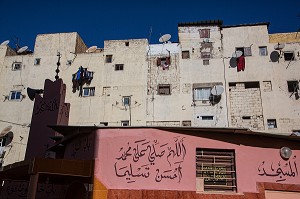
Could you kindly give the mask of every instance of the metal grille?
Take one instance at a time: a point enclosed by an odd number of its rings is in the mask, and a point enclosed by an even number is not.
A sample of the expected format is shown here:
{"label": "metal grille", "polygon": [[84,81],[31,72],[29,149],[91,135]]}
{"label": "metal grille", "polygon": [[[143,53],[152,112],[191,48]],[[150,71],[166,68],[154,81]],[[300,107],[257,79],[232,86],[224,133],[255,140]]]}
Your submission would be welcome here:
{"label": "metal grille", "polygon": [[198,148],[196,151],[196,178],[202,178],[204,182],[204,191],[236,191],[236,182],[235,159],[235,154],[233,150],[206,149],[202,149]]}

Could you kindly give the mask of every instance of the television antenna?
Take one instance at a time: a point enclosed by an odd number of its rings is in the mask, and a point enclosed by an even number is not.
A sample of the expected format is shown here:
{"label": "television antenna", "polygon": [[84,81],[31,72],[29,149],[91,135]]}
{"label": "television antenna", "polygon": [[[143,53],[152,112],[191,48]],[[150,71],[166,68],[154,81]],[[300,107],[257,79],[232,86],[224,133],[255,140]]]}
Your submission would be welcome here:
{"label": "television antenna", "polygon": [[97,50],[97,46],[93,46],[89,47],[86,51],[88,53],[92,53],[96,51]]}
{"label": "television antenna", "polygon": [[165,34],[163,35],[159,38],[159,42],[164,43],[168,42],[170,40],[171,36],[170,34]]}
{"label": "television antenna", "polygon": [[28,48],[28,46],[23,46],[25,47],[21,47],[21,48],[17,50],[17,53],[21,53],[25,52]]}
{"label": "television antenna", "polygon": [[3,42],[0,44],[0,46],[5,46],[11,41],[7,40]]}

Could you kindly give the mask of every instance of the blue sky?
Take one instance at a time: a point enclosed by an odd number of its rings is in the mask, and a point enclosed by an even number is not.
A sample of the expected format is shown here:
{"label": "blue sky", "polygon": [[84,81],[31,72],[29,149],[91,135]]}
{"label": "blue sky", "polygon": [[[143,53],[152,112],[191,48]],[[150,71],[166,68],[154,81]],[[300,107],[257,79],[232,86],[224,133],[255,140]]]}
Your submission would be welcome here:
{"label": "blue sky", "polygon": [[[18,36],[20,46],[29,46],[29,49],[33,50],[36,35],[39,34],[65,32],[78,32],[88,46],[96,45],[103,48],[103,40],[146,38],[150,39],[150,43],[157,43],[160,36],[167,33],[172,35],[171,41],[175,43],[178,39],[177,32],[177,24],[180,22],[190,22],[214,19],[222,19],[224,25],[232,25],[248,23],[265,22],[270,22],[269,33],[286,32],[296,32],[300,27],[300,6],[300,0],[252,0],[248,1],[236,0],[217,0],[213,1],[193,0],[174,1],[160,0],[145,1],[129,0],[125,1],[115,0],[106,1],[98,0],[87,0],[83,1],[71,0],[50,0],[46,1],[42,0],[0,0],[0,43],[5,40],[11,40],[10,46],[15,48],[13,40]],[[150,38],[150,30],[152,27],[152,33]]]}

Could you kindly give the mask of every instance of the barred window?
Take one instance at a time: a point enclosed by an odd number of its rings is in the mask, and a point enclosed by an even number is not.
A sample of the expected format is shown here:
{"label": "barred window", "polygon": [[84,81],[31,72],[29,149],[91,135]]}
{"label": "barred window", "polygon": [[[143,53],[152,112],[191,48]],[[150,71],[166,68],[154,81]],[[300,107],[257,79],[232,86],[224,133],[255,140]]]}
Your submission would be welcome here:
{"label": "barred window", "polygon": [[234,150],[208,149],[197,148],[196,151],[196,175],[197,179],[201,179],[203,183],[202,191],[237,191],[236,182],[235,157],[235,154]]}

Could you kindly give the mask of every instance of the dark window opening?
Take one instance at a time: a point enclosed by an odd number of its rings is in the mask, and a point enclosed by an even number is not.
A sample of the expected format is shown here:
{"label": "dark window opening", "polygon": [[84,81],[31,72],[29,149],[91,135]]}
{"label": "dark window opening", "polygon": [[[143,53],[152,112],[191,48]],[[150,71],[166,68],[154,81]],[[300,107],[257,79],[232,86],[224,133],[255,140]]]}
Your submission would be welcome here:
{"label": "dark window opening", "polygon": [[182,126],[191,126],[191,120],[185,120],[183,121],[182,122]]}
{"label": "dark window opening", "polygon": [[203,180],[203,185],[202,190],[207,191],[237,191],[236,180],[235,155],[234,150],[210,149],[196,148],[196,175],[197,179]]}
{"label": "dark window opening", "polygon": [[235,87],[236,85],[236,83],[231,83],[233,82],[229,83],[229,87]]}
{"label": "dark window opening", "polygon": [[21,62],[14,62],[12,65],[12,70],[21,70],[22,64]]}
{"label": "dark window opening", "polygon": [[245,85],[245,89],[252,88],[260,88],[259,82],[245,82],[244,85]]}
{"label": "dark window opening", "polygon": [[209,61],[210,60],[207,59],[203,60],[203,65],[209,65]]}
{"label": "dark window opening", "polygon": [[201,58],[204,59],[210,59],[211,57],[211,53],[209,52],[201,52]]}
{"label": "dark window opening", "polygon": [[210,29],[201,29],[199,30],[200,38],[210,38]]}
{"label": "dark window opening", "polygon": [[114,55],[106,55],[106,57],[105,62],[108,63],[112,63],[112,56]]}
{"label": "dark window opening", "polygon": [[129,120],[123,120],[125,121],[121,121],[121,126],[129,126]]}
{"label": "dark window opening", "polygon": [[163,85],[158,85],[158,95],[170,95],[171,94],[170,85],[168,84],[161,84]]}
{"label": "dark window opening", "polygon": [[118,71],[125,69],[124,68],[124,64],[115,64],[115,70]]}
{"label": "dark window opening", "polygon": [[129,42],[125,42],[125,46],[129,46]]}
{"label": "dark window opening", "polygon": [[34,63],[34,65],[40,65],[41,58],[35,58]]}
{"label": "dark window opening", "polygon": [[267,119],[267,124],[269,129],[277,128],[277,126],[276,119]]}
{"label": "dark window opening", "polygon": [[250,120],[251,118],[251,116],[242,116],[242,119],[245,120]]}
{"label": "dark window opening", "polygon": [[299,82],[297,81],[287,81],[288,87],[288,91],[291,92],[296,92],[299,88]]}
{"label": "dark window opening", "polygon": [[91,96],[95,96],[95,87],[85,87],[87,88],[83,88],[83,95],[84,97]]}
{"label": "dark window opening", "polygon": [[241,51],[242,52],[244,56],[252,56],[252,54],[251,47],[238,47],[237,46],[236,51]]}
{"label": "dark window opening", "polygon": [[182,51],[182,59],[189,59],[190,57],[189,51]]}
{"label": "dark window opening", "polygon": [[157,58],[157,66],[169,66],[171,64],[171,60],[170,57],[163,57],[161,58]]}
{"label": "dark window opening", "polygon": [[130,106],[131,102],[130,104],[131,100],[131,97],[129,96],[124,96],[122,100],[124,106]]}
{"label": "dark window opening", "polygon": [[294,52],[284,52],[284,60],[286,61],[290,61],[295,60],[294,57],[295,59],[294,54]]}
{"label": "dark window opening", "polygon": [[213,120],[214,118],[214,116],[201,116],[202,120]]}

